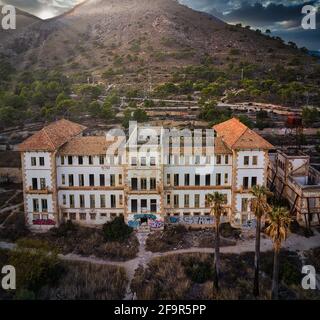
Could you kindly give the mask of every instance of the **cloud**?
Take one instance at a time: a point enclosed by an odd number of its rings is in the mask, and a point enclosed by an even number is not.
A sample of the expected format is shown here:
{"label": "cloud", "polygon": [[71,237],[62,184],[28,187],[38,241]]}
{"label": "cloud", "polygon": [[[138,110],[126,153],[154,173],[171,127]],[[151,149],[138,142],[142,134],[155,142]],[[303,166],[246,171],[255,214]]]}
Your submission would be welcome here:
{"label": "cloud", "polygon": [[70,9],[77,4],[84,0],[0,0],[0,4],[9,4],[35,15],[43,19],[51,18],[64,12]]}

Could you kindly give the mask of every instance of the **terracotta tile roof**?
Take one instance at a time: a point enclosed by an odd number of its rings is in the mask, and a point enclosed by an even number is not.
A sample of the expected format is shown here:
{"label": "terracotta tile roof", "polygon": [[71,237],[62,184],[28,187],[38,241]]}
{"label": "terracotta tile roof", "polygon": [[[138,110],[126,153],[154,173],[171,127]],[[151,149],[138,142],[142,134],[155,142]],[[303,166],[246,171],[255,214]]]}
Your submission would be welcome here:
{"label": "terracotta tile roof", "polygon": [[59,151],[59,155],[77,155],[81,156],[90,155],[101,155],[106,154],[108,147],[115,141],[107,141],[106,136],[82,136],[80,137],[76,137],[71,140],[64,145]]}
{"label": "terracotta tile roof", "polygon": [[212,128],[217,132],[218,137],[221,137],[222,139],[227,145],[231,149],[264,149],[268,150],[274,148],[271,144],[259,135],[239,121],[238,119],[232,117],[232,119],[216,125]]}
{"label": "terracotta tile roof", "polygon": [[232,153],[231,149],[227,147],[227,146],[223,141],[221,137],[215,137],[214,144],[214,153],[217,154],[232,154]]}
{"label": "terracotta tile roof", "polygon": [[19,145],[19,151],[55,151],[69,140],[75,136],[78,135],[86,129],[86,127],[76,123],[63,119],[62,119],[50,124],[27,139]]}

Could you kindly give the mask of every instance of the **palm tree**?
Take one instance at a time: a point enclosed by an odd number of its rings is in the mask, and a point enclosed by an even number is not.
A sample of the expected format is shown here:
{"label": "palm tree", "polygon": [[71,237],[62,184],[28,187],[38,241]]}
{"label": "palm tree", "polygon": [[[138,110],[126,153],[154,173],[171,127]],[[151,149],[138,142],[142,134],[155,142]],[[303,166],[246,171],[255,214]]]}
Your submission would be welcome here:
{"label": "palm tree", "polygon": [[273,271],[272,288],[272,292],[271,299],[278,299],[279,274],[279,255],[282,244],[282,242],[286,240],[289,232],[289,228],[291,220],[289,211],[283,207],[274,207],[268,216],[267,221],[268,226],[265,231],[268,236],[272,239],[274,246],[274,260]]}
{"label": "palm tree", "polygon": [[257,185],[252,188],[251,193],[255,197],[251,199],[251,210],[254,214],[256,218],[256,229],[255,248],[254,269],[255,267],[253,292],[254,296],[258,297],[260,292],[259,287],[259,283],[260,261],[260,244],[261,222],[262,218],[266,213],[270,211],[270,207],[267,201],[267,196],[272,194],[266,187]]}
{"label": "palm tree", "polygon": [[219,290],[219,279],[220,257],[220,229],[219,231],[221,215],[223,214],[223,204],[225,200],[224,196],[221,194],[217,192],[208,195],[208,202],[210,203],[211,209],[211,214],[213,214],[215,219],[215,229],[216,233],[215,242],[214,268],[214,284],[217,291]]}

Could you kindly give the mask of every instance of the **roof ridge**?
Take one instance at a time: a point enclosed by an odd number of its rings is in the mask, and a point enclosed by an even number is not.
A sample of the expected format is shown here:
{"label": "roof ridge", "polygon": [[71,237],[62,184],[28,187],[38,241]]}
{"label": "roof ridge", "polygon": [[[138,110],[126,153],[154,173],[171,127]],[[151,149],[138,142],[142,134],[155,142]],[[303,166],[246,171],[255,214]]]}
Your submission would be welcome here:
{"label": "roof ridge", "polygon": [[47,131],[46,130],[47,127],[45,127],[42,129],[45,134],[47,137],[49,141],[53,148],[55,148],[55,145],[49,135]]}
{"label": "roof ridge", "polygon": [[237,119],[239,122],[244,125],[245,129],[241,134],[232,145],[231,148],[235,147],[234,146],[240,139],[248,130],[252,131],[251,129],[242,123],[240,122],[241,121]]}

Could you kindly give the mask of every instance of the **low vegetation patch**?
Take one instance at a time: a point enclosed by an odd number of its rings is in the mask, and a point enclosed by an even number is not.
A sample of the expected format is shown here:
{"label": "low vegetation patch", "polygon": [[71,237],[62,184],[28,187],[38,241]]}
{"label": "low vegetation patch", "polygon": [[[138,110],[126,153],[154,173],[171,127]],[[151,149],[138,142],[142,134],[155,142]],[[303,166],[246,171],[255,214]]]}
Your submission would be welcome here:
{"label": "low vegetation patch", "polygon": [[[131,288],[137,295],[139,299],[211,299],[224,300],[229,299],[233,300],[244,299],[255,299],[252,294],[253,284],[254,268],[253,264],[254,258],[254,253],[236,254],[221,254],[221,260],[220,291],[217,293],[213,286],[213,268],[214,254],[188,253],[190,254],[178,254],[152,259],[145,269],[141,267],[136,270],[135,278],[132,280]],[[318,292],[307,292],[301,289],[301,265],[297,254],[292,252],[282,251],[280,259],[280,299],[320,299]],[[272,267],[273,251],[261,253],[261,292],[260,299],[270,299],[271,290]]]}
{"label": "low vegetation patch", "polygon": [[102,265],[96,265],[88,263],[70,262],[59,260],[56,254],[49,245],[41,241],[28,239],[19,243],[17,249],[10,251],[0,249],[0,265],[11,264],[16,267],[17,279],[17,289],[8,291],[0,289],[0,300],[24,300],[47,299],[53,300],[92,299],[100,300],[121,299],[124,297],[127,281],[125,270],[122,267]]}
{"label": "low vegetation patch", "polygon": [[[185,249],[193,247],[208,248],[213,248],[215,241],[215,234],[213,228],[202,229],[204,228],[196,229],[188,229],[183,225],[179,225],[173,226],[167,225],[164,230],[151,233],[147,239],[146,244],[146,250],[153,252],[162,252],[180,249]],[[229,226],[223,226],[225,224],[222,224],[222,234],[220,241],[220,246],[231,246],[236,244],[235,240],[239,237],[240,231]]]}
{"label": "low vegetation patch", "polygon": [[73,253],[85,256],[89,256],[93,255],[100,258],[119,260],[119,261],[128,260],[135,258],[138,251],[139,243],[136,237],[133,233],[127,234],[126,237],[120,236],[120,238],[114,237],[115,241],[106,240],[105,233],[103,230],[94,228],[83,227],[75,225],[69,222],[42,234],[30,234],[28,238],[44,240],[53,245],[60,253],[64,254]]}

